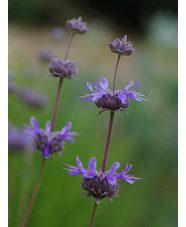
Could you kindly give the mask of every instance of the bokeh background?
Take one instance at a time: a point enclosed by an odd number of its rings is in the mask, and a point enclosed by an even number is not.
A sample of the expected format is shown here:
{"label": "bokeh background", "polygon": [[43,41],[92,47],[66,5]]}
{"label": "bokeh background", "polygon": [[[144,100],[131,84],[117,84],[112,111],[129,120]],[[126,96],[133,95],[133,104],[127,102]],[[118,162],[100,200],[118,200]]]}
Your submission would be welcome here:
{"label": "bokeh background", "polygon": [[88,226],[94,202],[92,198],[85,199],[81,192],[81,176],[75,176],[69,177],[66,171],[62,169],[65,163],[76,165],[75,159],[78,154],[85,167],[91,156],[96,157],[99,170],[101,166],[109,121],[109,113],[105,112],[98,116],[99,109],[92,103],[75,98],[89,92],[85,82],[97,82],[101,77],[105,77],[112,83],[117,56],[109,50],[108,43],[113,41],[115,37],[121,38],[126,34],[136,50],[130,57],[122,57],[119,66],[116,85],[119,90],[127,85],[131,80],[140,82],[139,90],[148,95],[149,102],[138,102],[132,101],[128,109],[129,115],[120,112],[116,114],[107,166],[108,170],[114,161],[119,161],[121,166],[119,170],[123,169],[126,163],[134,164],[131,173],[144,179],[131,185],[124,181],[120,182],[120,189],[119,196],[112,203],[107,199],[103,200],[99,206],[94,226],[167,227],[177,227],[177,61],[177,1],[173,0],[131,1],[84,1],[34,0],[30,1],[18,0],[9,0],[9,129],[11,133],[9,144],[9,226],[21,226],[25,214],[37,179],[42,159],[39,151],[35,152],[20,139],[25,137],[20,132],[24,122],[28,124],[31,116],[35,116],[39,121],[40,127],[44,128],[45,122],[51,119],[57,89],[58,79],[49,77],[48,66],[51,56],[63,58],[70,35],[65,26],[66,20],[81,16],[91,30],[86,34],[81,36],[77,34],[70,49],[69,58],[77,61],[79,72],[77,76],[80,80],[65,80],[63,85],[62,92],[55,130],[59,130],[70,120],[73,124],[72,131],[77,131],[83,134],[76,139],[76,144],[66,142],[62,157],[55,154],[48,160],[38,195],[28,226],[48,227],[59,226],[74,226],[81,227]]}

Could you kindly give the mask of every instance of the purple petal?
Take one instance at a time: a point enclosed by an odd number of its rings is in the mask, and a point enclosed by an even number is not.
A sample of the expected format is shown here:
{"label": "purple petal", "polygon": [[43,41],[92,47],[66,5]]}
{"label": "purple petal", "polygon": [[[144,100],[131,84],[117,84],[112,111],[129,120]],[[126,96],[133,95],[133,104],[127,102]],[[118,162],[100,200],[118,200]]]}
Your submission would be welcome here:
{"label": "purple petal", "polygon": [[84,175],[83,176],[83,177],[88,178],[93,178],[96,174],[95,173],[97,162],[96,164],[96,160],[93,156],[88,163],[88,168],[90,169],[86,170],[86,171]]}
{"label": "purple petal", "polygon": [[38,125],[38,120],[35,119],[35,117],[31,117],[30,120],[31,125],[35,128],[39,128]]}
{"label": "purple petal", "polygon": [[108,182],[112,185],[115,185],[117,181],[117,177],[115,176],[116,172],[116,171],[120,166],[119,162],[114,162],[114,163],[110,169],[108,174],[107,177]]}
{"label": "purple petal", "polygon": [[45,148],[43,149],[42,154],[43,157],[47,158],[51,155],[50,148],[50,142],[51,140],[50,137]]}
{"label": "purple petal", "polygon": [[72,124],[71,122],[68,122],[65,127],[63,127],[60,133],[61,136],[65,135],[67,133],[71,130]]}
{"label": "purple petal", "polygon": [[30,122],[32,126],[30,126],[25,124],[25,132],[29,134],[30,136],[27,138],[29,139],[33,137],[38,134],[42,134],[44,132],[39,128],[38,124],[38,120],[37,120],[33,117],[31,117]]}
{"label": "purple petal", "polygon": [[109,48],[110,46],[111,51],[114,51],[115,47],[113,44],[114,43],[109,43]]}
{"label": "purple petal", "polygon": [[83,169],[83,166],[80,160],[79,156],[77,156],[76,159],[77,167],[78,165],[79,169]]}
{"label": "purple petal", "polygon": [[130,83],[124,88],[128,90],[129,87],[133,86],[134,82],[133,84],[133,81],[128,82]]}
{"label": "purple petal", "polygon": [[118,98],[121,100],[122,104],[126,104],[127,99],[128,99],[126,94],[122,92],[122,89],[121,91],[117,93]]}
{"label": "purple petal", "polygon": [[66,164],[68,168],[67,167],[68,173],[68,175],[71,176],[81,174],[87,174],[88,171],[85,169],[84,169],[82,164],[79,158],[79,156],[76,157],[76,162],[78,167],[76,167]]}
{"label": "purple petal", "polygon": [[101,90],[98,82],[96,82],[95,81],[94,86],[98,91]]}
{"label": "purple petal", "polygon": [[96,169],[97,164],[96,159],[97,158],[92,157],[88,163],[88,167],[91,172],[94,172]]}
{"label": "purple petal", "polygon": [[126,35],[122,38],[122,42],[126,42],[127,38],[127,35]]}
{"label": "purple petal", "polygon": [[122,178],[125,180],[129,183],[132,184],[138,179],[142,179],[143,178],[138,178],[132,175],[126,175],[125,178],[126,179]]}
{"label": "purple petal", "polygon": [[125,50],[124,52],[126,56],[130,56],[134,51],[134,49],[130,50]]}
{"label": "purple petal", "polygon": [[133,91],[136,91],[139,85],[139,82],[137,82],[135,88],[134,87]]}
{"label": "purple petal", "polygon": [[100,84],[103,89],[106,90],[108,89],[108,84],[109,86],[108,81],[106,78],[102,77],[100,80]]}
{"label": "purple petal", "polygon": [[92,94],[87,94],[79,97],[80,98],[84,98],[90,96],[92,96]]}
{"label": "purple petal", "polygon": [[87,86],[89,89],[89,90],[93,91],[92,86],[92,84],[88,82],[87,81]]}
{"label": "purple petal", "polygon": [[119,174],[114,175],[117,177],[115,178],[120,178],[125,180],[126,181],[131,184],[134,183],[134,182],[136,179],[140,179],[142,178],[137,178],[134,176],[130,174],[131,175],[126,175],[126,173],[127,173],[131,170],[132,166],[133,165],[128,166],[130,165],[126,164],[125,169]]}
{"label": "purple petal", "polygon": [[69,132],[71,133],[67,133],[64,137],[64,139],[65,139],[73,143],[75,142],[73,138],[74,137],[78,136],[80,134],[76,132]]}

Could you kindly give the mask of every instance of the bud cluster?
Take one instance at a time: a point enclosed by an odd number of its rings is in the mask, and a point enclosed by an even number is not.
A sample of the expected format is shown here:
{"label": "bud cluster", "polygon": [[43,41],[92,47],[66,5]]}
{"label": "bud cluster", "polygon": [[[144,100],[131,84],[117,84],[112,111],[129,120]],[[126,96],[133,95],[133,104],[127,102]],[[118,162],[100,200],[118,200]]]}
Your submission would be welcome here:
{"label": "bud cluster", "polygon": [[78,70],[76,64],[76,62],[68,60],[64,61],[60,59],[56,58],[52,58],[50,63],[48,67],[49,70],[52,74],[52,76],[59,77],[64,77],[70,79],[72,78],[77,74]]}
{"label": "bud cluster", "polygon": [[84,193],[86,198],[87,197],[93,196],[96,202],[98,203],[103,199],[106,197],[112,201],[112,199],[116,196],[119,191],[119,186],[117,181],[116,184],[112,185],[109,183],[107,179],[105,174],[101,173],[98,173],[97,175],[92,178],[83,178],[82,181],[81,185],[84,190],[89,191],[86,193]]}

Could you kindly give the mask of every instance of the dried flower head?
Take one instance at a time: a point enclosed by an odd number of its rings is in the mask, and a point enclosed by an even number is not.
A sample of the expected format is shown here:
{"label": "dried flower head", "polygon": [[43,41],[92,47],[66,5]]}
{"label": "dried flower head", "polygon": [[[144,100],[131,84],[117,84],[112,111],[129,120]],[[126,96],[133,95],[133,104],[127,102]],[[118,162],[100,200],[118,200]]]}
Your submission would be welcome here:
{"label": "dried flower head", "polygon": [[52,58],[50,63],[48,67],[49,71],[51,72],[53,76],[60,77],[64,77],[70,79],[72,78],[77,74],[78,70],[76,64],[76,62],[68,60],[64,61],[60,59],[56,58]]}
{"label": "dried flower head", "polygon": [[132,48],[132,45],[130,41],[126,42],[127,40],[127,35],[125,35],[121,41],[117,38],[112,42],[114,43],[109,43],[109,46],[111,51],[120,55],[130,56],[134,51],[135,49]]}
{"label": "dried flower head", "polygon": [[74,32],[75,33],[83,34],[87,32],[89,30],[86,25],[86,22],[82,22],[82,18],[80,17],[77,19],[74,18],[70,20],[67,20],[66,24],[67,28]]}
{"label": "dried flower head", "polygon": [[119,191],[119,187],[118,183],[119,179],[123,179],[128,182],[128,183],[133,184],[136,179],[140,179],[142,178],[137,178],[132,175],[127,175],[127,173],[131,170],[132,166],[133,165],[130,165],[126,164],[125,169],[120,173],[116,173],[116,171],[120,166],[119,162],[114,162],[114,163],[110,169],[110,170],[104,173],[101,171],[98,172],[96,169],[97,164],[96,160],[93,156],[88,163],[88,169],[84,169],[82,164],[78,156],[76,157],[77,167],[75,167],[67,164],[66,163],[69,176],[71,176],[81,174],[83,175],[83,177],[81,185],[84,190],[88,191],[89,192],[85,193],[85,197],[93,196],[97,204],[98,203],[102,200],[102,199],[106,197],[110,199],[112,202],[112,199],[116,196]]}
{"label": "dried flower head", "polygon": [[72,124],[71,122],[68,122],[64,128],[63,127],[61,131],[55,132],[50,132],[51,125],[50,121],[46,122],[45,127],[46,127],[45,131],[44,129],[40,129],[38,125],[38,120],[37,120],[33,117],[32,116],[30,120],[31,126],[25,124],[25,132],[29,135],[29,139],[33,138],[34,149],[36,150],[40,150],[41,151],[44,158],[48,158],[50,156],[54,153],[62,154],[61,153],[64,147],[64,139],[69,141],[71,142],[75,142],[72,138],[80,134],[73,132],[68,132],[71,130]]}
{"label": "dried flower head", "polygon": [[139,92],[135,92],[139,85],[138,81],[135,87],[132,91],[127,90],[129,89],[128,88],[134,85],[133,81],[130,81],[130,82],[125,88],[121,90],[117,90],[114,92],[108,89],[108,84],[109,86],[107,79],[103,77],[103,78],[100,79],[100,87],[98,82],[95,82],[94,86],[97,91],[94,91],[91,83],[87,83],[87,86],[93,93],[82,96],[81,97],[81,98],[85,98],[86,101],[93,101],[96,105],[98,107],[102,109],[100,113],[106,110],[113,111],[113,112],[118,111],[122,111],[126,112],[125,109],[129,106],[130,102],[130,99],[133,99],[137,101],[147,100],[141,97],[146,96]]}

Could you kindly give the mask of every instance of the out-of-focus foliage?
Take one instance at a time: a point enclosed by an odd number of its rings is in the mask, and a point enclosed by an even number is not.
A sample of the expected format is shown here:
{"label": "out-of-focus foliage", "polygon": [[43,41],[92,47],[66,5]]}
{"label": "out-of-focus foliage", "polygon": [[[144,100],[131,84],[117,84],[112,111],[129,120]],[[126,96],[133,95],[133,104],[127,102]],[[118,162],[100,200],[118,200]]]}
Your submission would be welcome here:
{"label": "out-of-focus foliage", "polygon": [[[120,182],[120,188],[119,197],[114,199],[113,203],[106,199],[101,202],[96,217],[95,226],[166,227],[177,227],[177,41],[175,37],[177,33],[176,20],[168,20],[160,15],[150,21],[145,39],[128,34],[128,39],[132,41],[135,51],[131,57],[122,57],[118,70],[116,88],[121,89],[131,80],[140,82],[139,90],[144,92],[151,102],[137,102],[133,101],[128,109],[129,115],[120,112],[116,114],[107,166],[108,170],[114,161],[120,162],[121,166],[120,170],[128,163],[134,164],[131,173],[144,179],[131,185],[126,182]],[[65,163],[75,165],[75,159],[78,154],[84,164],[93,156],[97,158],[99,170],[101,166],[108,127],[109,113],[105,112],[98,116],[98,109],[94,104],[75,98],[88,92],[86,81],[93,82],[98,81],[100,77],[105,77],[112,83],[117,56],[110,52],[108,45],[115,37],[122,38],[126,33],[125,27],[120,27],[120,34],[116,34],[106,26],[102,27],[100,23],[89,23],[90,30],[84,37],[77,36],[73,41],[69,56],[70,60],[77,60],[79,80],[65,80],[62,89],[62,94],[55,129],[60,130],[69,120],[73,124],[72,131],[82,132],[75,144],[66,142],[62,157],[55,155],[48,160],[38,195],[28,226],[43,226],[47,227],[70,226],[84,227],[88,226],[94,202],[92,198],[85,199],[81,193],[81,176],[68,176],[66,171],[62,169]],[[24,123],[29,123],[30,116],[35,116],[39,121],[40,126],[44,127],[45,122],[51,119],[58,83],[58,78],[48,78],[47,64],[39,61],[37,54],[39,49],[47,47],[52,48],[57,57],[63,58],[70,33],[66,34],[65,38],[61,43],[52,41],[50,34],[50,28],[21,28],[14,25],[9,25],[9,70],[14,72],[15,76],[14,80],[21,86],[28,86],[36,91],[46,94],[49,99],[47,107],[43,110],[25,106],[14,94],[9,94],[9,119],[18,127],[22,127]],[[42,161],[40,152],[27,152],[20,154],[10,152],[9,157],[9,227],[20,226],[22,222],[29,203]],[[25,69],[34,67],[36,74],[28,77]],[[172,34],[166,43],[165,34]]]}
{"label": "out-of-focus foliage", "polygon": [[145,21],[149,21],[152,15],[158,11],[167,12],[171,12],[175,15],[177,15],[177,0],[153,0],[149,1],[147,0],[143,0],[143,2],[135,0],[131,1],[127,1],[119,0],[115,3],[111,1],[89,0],[47,0],[32,0],[28,1],[22,0],[9,0],[9,21],[29,24],[28,23],[39,25],[38,24],[56,23],[63,25],[67,19],[81,15],[92,20],[96,18],[103,20],[107,19],[112,26],[124,26],[131,30],[134,28],[139,30],[137,31],[144,31],[143,26],[142,26]]}

